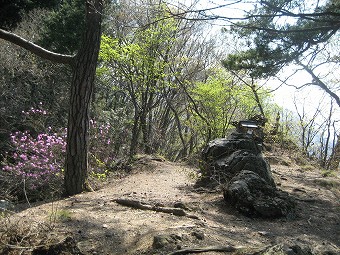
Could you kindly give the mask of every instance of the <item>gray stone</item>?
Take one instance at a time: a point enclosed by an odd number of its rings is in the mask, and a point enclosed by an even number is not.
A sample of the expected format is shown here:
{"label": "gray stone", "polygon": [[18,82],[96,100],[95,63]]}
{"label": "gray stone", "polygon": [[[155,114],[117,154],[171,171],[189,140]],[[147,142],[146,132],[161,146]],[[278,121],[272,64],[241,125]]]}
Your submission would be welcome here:
{"label": "gray stone", "polygon": [[233,205],[239,211],[244,214],[248,215],[266,217],[278,217],[291,215],[294,210],[295,204],[288,194],[277,189],[272,175],[269,163],[263,158],[258,139],[251,134],[234,132],[227,138],[216,139],[208,143],[202,152],[201,177],[195,186],[204,186],[211,189],[215,189],[222,186],[223,188],[224,198],[226,202]]}
{"label": "gray stone", "polygon": [[195,237],[199,240],[203,240],[205,236],[204,233],[205,232],[199,231],[194,231],[190,234]]}
{"label": "gray stone", "polygon": [[160,235],[154,236],[152,247],[156,249],[161,249],[165,247],[176,245],[178,244],[178,242],[182,240],[182,237],[178,235],[174,234],[169,234],[171,235],[163,234],[165,235]]}
{"label": "gray stone", "polygon": [[286,216],[291,213],[295,206],[293,201],[286,193],[279,191],[273,186],[269,184],[255,172],[243,170],[230,181],[224,188],[224,198],[226,202],[235,206],[235,208],[246,215],[268,217],[272,218]]}
{"label": "gray stone", "polygon": [[228,156],[234,152],[238,150],[246,150],[251,151],[256,154],[261,152],[259,148],[255,142],[252,138],[252,136],[248,134],[238,133],[234,132],[227,138],[220,138],[210,141],[207,145],[202,152],[202,159],[207,162],[222,158]]}
{"label": "gray stone", "polygon": [[230,156],[222,159],[216,160],[213,165],[216,170],[223,176],[222,180],[228,181],[241,171],[243,170],[247,170],[255,172],[269,184],[275,187],[275,184],[271,173],[269,164],[265,161],[262,155],[256,155],[250,151],[244,150],[238,150],[233,152]]}

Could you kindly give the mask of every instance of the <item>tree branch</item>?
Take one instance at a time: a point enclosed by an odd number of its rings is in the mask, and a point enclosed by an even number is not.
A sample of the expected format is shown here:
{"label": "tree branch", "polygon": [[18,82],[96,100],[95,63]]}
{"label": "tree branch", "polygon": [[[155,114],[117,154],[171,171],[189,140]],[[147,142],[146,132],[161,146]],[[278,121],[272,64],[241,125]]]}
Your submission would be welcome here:
{"label": "tree branch", "polygon": [[137,200],[121,198],[117,198],[119,199],[114,199],[115,202],[121,205],[130,207],[143,210],[151,210],[153,211],[167,213],[172,214],[178,216],[185,216],[189,218],[198,219],[199,219],[197,216],[189,214],[182,209],[181,208],[167,207],[163,207],[150,204]]}
{"label": "tree branch", "polygon": [[2,39],[17,45],[23,48],[40,57],[51,61],[56,63],[67,64],[72,65],[74,57],[75,56],[55,53],[47,50],[21,37],[13,33],[0,29],[0,39]]}
{"label": "tree branch", "polygon": [[312,77],[315,83],[312,84],[319,86],[322,89],[333,98],[334,98],[339,107],[340,107],[340,100],[339,96],[328,88],[326,84],[322,82],[320,78],[318,76],[314,74],[313,70],[311,69],[307,66],[298,61],[297,63],[303,67]]}
{"label": "tree branch", "polygon": [[209,247],[197,248],[188,248],[172,252],[169,254],[167,255],[181,255],[193,253],[197,253],[214,252],[235,252],[237,249],[235,247],[231,246],[207,246]]}

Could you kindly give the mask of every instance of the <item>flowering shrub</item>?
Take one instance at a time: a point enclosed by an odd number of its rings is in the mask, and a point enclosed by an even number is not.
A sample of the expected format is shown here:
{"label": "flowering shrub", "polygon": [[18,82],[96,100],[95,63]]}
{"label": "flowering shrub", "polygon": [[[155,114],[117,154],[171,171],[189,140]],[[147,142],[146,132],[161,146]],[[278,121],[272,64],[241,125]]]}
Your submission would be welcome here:
{"label": "flowering shrub", "polygon": [[45,196],[50,196],[52,192],[61,193],[62,179],[63,177],[62,172],[65,159],[66,143],[66,130],[61,130],[58,132],[53,132],[51,127],[45,127],[50,114],[44,109],[41,102],[37,108],[31,108],[26,111],[22,111],[22,125],[31,131],[18,131],[11,134],[10,139],[13,148],[5,154],[5,159],[2,165],[1,177],[5,180],[2,184],[12,191],[13,195],[20,199],[27,195],[33,200],[40,199]]}
{"label": "flowering shrub", "polygon": [[[65,136],[65,132],[59,134],[51,132],[51,128],[48,128],[49,133],[40,134],[36,137],[32,137],[27,131],[23,132],[16,132],[11,135],[11,141],[15,148],[14,154],[9,155],[6,163],[3,167],[3,171],[10,171],[21,179],[27,181],[27,189],[33,190],[43,186],[49,183],[54,179],[61,176],[61,174],[64,162],[64,156],[66,148]],[[13,164],[8,162],[12,160]]]}
{"label": "flowering shrub", "polygon": [[8,165],[4,166],[4,170],[8,171],[12,171],[25,178],[39,179],[39,183],[42,184],[48,182],[49,178],[61,172],[62,168],[65,150],[66,148],[65,135],[51,134],[39,134],[35,139],[26,131],[24,132],[16,132],[11,136],[13,145],[16,147],[16,152],[11,156],[16,163],[13,165]]}
{"label": "flowering shrub", "polygon": [[[8,152],[0,173],[3,177],[5,174],[8,183],[7,186],[12,186],[11,188],[19,199],[27,195],[22,193],[24,183],[25,192],[32,198],[39,199],[43,196],[50,196],[52,192],[62,193],[63,168],[65,160],[66,146],[66,129],[54,133],[51,127],[44,127],[47,113],[40,104],[38,109],[31,108],[29,111],[22,111],[26,126],[32,126],[29,124],[34,124],[32,127],[32,133],[28,131],[23,132],[19,131],[11,134],[12,152]],[[89,167],[89,176],[99,180],[106,179],[109,170],[114,158],[112,147],[112,136],[113,130],[110,123],[100,124],[93,120],[90,120],[90,144]],[[16,188],[12,188],[15,184]],[[40,131],[45,129],[45,132]]]}

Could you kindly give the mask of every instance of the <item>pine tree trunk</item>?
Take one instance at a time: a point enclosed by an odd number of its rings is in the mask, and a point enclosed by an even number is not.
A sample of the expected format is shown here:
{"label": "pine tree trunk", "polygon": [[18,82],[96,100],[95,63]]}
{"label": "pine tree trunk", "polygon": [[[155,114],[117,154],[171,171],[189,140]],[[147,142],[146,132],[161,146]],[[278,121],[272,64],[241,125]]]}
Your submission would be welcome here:
{"label": "pine tree trunk", "polygon": [[88,0],[86,6],[86,29],[81,48],[76,57],[73,69],[73,75],[71,87],[70,104],[68,123],[67,144],[65,174],[64,182],[66,195],[72,195],[80,193],[88,188],[87,180],[88,174],[88,143],[89,115],[90,103],[93,90],[95,74],[100,44],[101,28],[102,0]]}

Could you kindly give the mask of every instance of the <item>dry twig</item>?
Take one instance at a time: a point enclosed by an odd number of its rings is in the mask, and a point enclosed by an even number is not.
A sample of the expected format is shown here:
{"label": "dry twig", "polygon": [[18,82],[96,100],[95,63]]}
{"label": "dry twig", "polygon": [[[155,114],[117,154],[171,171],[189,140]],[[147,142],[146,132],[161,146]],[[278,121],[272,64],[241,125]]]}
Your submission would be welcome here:
{"label": "dry twig", "polygon": [[197,248],[188,248],[180,250],[175,251],[167,255],[180,255],[194,253],[201,253],[214,251],[215,252],[232,252],[236,251],[236,248],[232,246],[207,246],[209,247]]}
{"label": "dry twig", "polygon": [[164,207],[148,204],[147,203],[136,200],[130,199],[120,198],[113,200],[118,204],[134,208],[144,210],[151,210],[153,211],[167,213],[172,214],[178,216],[184,216],[195,219],[198,219],[198,217],[194,215],[189,214],[182,209],[180,208],[168,207]]}

